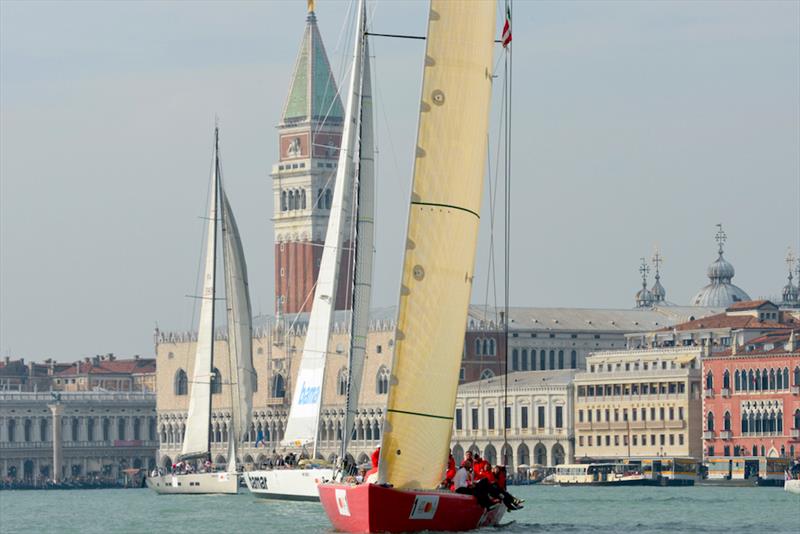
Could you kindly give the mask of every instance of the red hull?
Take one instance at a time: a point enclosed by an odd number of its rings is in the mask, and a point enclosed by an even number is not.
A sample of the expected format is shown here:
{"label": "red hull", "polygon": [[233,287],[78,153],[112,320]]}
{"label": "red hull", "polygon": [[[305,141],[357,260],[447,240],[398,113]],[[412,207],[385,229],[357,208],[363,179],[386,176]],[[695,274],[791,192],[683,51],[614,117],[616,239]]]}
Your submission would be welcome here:
{"label": "red hull", "polygon": [[351,485],[326,483],[318,486],[321,502],[335,530],[354,533],[369,532],[465,531],[498,524],[506,510],[502,505],[495,505],[488,510],[480,506],[474,497],[445,491],[399,490],[372,484]]}

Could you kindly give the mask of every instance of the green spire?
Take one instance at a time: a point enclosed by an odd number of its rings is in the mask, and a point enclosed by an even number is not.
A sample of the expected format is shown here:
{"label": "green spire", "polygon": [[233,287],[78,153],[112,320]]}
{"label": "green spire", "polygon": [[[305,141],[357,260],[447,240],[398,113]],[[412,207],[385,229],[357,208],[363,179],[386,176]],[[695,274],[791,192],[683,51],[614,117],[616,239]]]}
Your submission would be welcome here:
{"label": "green spire", "polygon": [[282,118],[284,124],[309,120],[318,120],[333,119],[341,121],[344,115],[343,109],[322,40],[317,26],[314,11],[308,13],[306,29],[303,37]]}

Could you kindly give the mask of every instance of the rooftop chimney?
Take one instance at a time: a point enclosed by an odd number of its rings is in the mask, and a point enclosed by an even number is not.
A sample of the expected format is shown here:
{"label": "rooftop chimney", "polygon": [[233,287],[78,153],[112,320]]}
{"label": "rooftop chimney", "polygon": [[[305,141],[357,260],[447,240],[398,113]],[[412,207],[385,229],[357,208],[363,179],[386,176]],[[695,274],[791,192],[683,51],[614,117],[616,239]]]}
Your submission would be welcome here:
{"label": "rooftop chimney", "polygon": [[795,332],[796,331],[792,330],[787,343],[786,346],[786,350],[790,352],[794,352],[798,347],[798,345]]}

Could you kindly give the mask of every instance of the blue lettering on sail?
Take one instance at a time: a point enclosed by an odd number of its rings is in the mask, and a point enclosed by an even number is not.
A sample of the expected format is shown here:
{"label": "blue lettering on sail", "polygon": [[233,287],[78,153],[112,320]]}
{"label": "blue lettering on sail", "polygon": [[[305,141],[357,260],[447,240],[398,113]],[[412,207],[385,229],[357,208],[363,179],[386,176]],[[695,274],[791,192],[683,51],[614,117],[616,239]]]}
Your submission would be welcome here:
{"label": "blue lettering on sail", "polygon": [[309,404],[313,404],[317,402],[319,398],[320,392],[320,386],[308,387],[303,383],[299,399],[299,405]]}

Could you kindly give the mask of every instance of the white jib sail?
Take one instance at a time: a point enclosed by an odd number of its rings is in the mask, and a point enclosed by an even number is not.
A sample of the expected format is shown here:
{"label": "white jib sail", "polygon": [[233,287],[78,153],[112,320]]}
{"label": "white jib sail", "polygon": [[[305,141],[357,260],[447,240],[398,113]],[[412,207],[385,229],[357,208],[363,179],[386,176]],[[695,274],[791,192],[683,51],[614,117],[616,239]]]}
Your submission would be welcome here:
{"label": "white jib sail", "polygon": [[351,335],[351,348],[349,362],[349,374],[342,453],[346,453],[348,443],[351,436],[358,404],[364,369],[371,297],[374,247],[374,159],[373,112],[369,60],[369,45],[364,35],[363,59],[364,57],[361,96],[361,119],[358,170],[356,174],[357,188],[357,220],[355,246],[355,272],[353,288]]}
{"label": "white jib sail", "polygon": [[215,130],[215,145],[207,229],[207,237],[205,265],[199,322],[193,373],[189,393],[189,407],[181,457],[188,458],[204,456],[209,453],[210,391],[212,368],[214,333],[215,280],[217,201],[219,173],[218,142],[218,131]]}
{"label": "white jib sail", "polygon": [[287,446],[300,446],[317,441],[318,422],[321,405],[325,365],[332,319],[336,298],[346,208],[345,191],[349,189],[353,166],[352,155],[358,115],[354,110],[360,99],[358,92],[360,88],[363,26],[363,11],[359,11],[352,69],[334,192],[320,268],[299,370],[294,387],[290,412],[282,445]]}
{"label": "white jib sail", "polygon": [[252,357],[252,316],[246,265],[243,249],[237,225],[226,193],[221,187],[222,236],[227,312],[228,344],[231,405],[231,427],[229,431],[229,443],[228,472],[236,472],[236,448],[243,439],[251,421],[253,385],[255,376]]}

